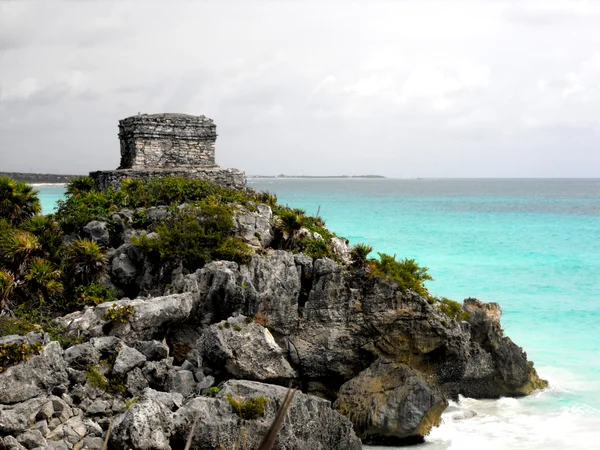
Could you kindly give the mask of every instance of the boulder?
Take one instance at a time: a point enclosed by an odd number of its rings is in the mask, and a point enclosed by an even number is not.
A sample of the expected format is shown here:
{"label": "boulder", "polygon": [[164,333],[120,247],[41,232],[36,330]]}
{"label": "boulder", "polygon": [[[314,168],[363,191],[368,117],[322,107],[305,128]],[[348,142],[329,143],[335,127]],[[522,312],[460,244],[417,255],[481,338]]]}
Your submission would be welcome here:
{"label": "boulder", "polygon": [[193,274],[181,277],[173,282],[173,289],[177,292],[190,292],[199,304],[195,318],[196,323],[208,325],[224,320],[233,315],[239,313],[254,317],[258,312],[263,316],[265,325],[277,336],[290,334],[298,322],[298,304],[301,287],[300,272],[296,264],[294,255],[284,251],[270,251],[266,256],[253,256],[247,265],[239,265],[233,262],[223,261],[211,262]]}
{"label": "boulder", "polygon": [[108,223],[100,221],[94,220],[84,226],[83,230],[85,235],[94,241],[100,246],[107,247],[110,243],[110,235],[107,224]]}
{"label": "boulder", "polygon": [[113,368],[114,373],[124,374],[128,372],[137,367],[141,366],[146,361],[146,357],[136,349],[126,346],[124,346],[119,352],[115,361]]}
{"label": "boulder", "polygon": [[472,348],[471,353],[473,357],[469,359],[466,370],[460,381],[460,391],[462,395],[477,398],[497,398],[503,396],[521,396],[529,394],[537,389],[542,389],[548,386],[548,381],[540,379],[533,366],[533,362],[528,362],[526,353],[509,338],[504,336],[500,323],[501,309],[497,303],[484,303],[476,299],[469,298],[464,301],[464,309],[469,315],[470,334],[472,338]]}
{"label": "boulder", "polygon": [[[68,334],[76,334],[86,338],[103,336],[107,334],[118,337],[129,345],[138,340],[151,340],[157,336],[164,336],[167,327],[185,322],[197,305],[196,298],[190,293],[184,293],[146,299],[140,298],[134,300],[124,299],[118,301],[103,303],[94,307],[89,307],[82,311],[75,312],[57,319],[58,324],[65,326]],[[134,313],[130,320],[124,323],[112,323],[104,318],[107,311],[114,307],[129,307],[133,307]]]}
{"label": "boulder", "polygon": [[171,450],[169,439],[171,432],[173,418],[172,413],[168,408],[161,403],[150,398],[146,398],[140,400],[131,406],[123,413],[114,418],[113,427],[111,435],[109,448],[117,450],[127,450],[132,448],[138,450]]}
{"label": "boulder", "polygon": [[261,248],[266,248],[273,241],[274,235],[273,229],[271,224],[272,214],[271,208],[268,205],[260,204],[255,205],[256,211],[251,211],[245,207],[240,207],[236,210],[234,215],[235,225],[235,232],[242,240],[251,246]]}
{"label": "boulder", "polygon": [[[272,423],[276,413],[286,394],[288,388],[261,383],[248,381],[228,380],[223,386],[216,398],[198,397],[189,402],[177,412],[173,436],[183,440],[189,434],[189,425],[193,420],[196,411],[200,412],[200,419],[194,433],[192,448],[219,448],[219,444],[225,448],[235,448],[241,435],[246,440],[247,448],[256,448]],[[277,450],[302,450],[307,449],[350,450],[361,449],[361,443],[354,433],[348,420],[331,409],[330,401],[296,392],[273,448]],[[262,396],[267,399],[264,416],[244,421],[234,412],[227,398],[229,394],[236,400],[246,401],[251,398]]]}
{"label": "boulder", "polygon": [[113,280],[120,285],[127,286],[136,280],[137,272],[137,268],[127,253],[118,253],[112,260],[110,269]]}
{"label": "boulder", "polygon": [[442,414],[448,405],[440,390],[426,381],[420,373],[404,364],[396,364],[387,360],[380,359],[354,378],[341,386],[338,397],[333,407],[352,421],[355,431],[364,443],[391,445],[422,442],[433,426],[439,426]]}
{"label": "boulder", "polygon": [[63,350],[58,342],[53,341],[42,348],[39,355],[32,356],[29,360],[8,368],[0,374],[0,404],[9,404],[22,402],[31,398],[50,393],[55,388],[60,385],[67,385],[69,381],[67,371],[67,365],[63,357]]}
{"label": "boulder", "polygon": [[297,375],[286,359],[283,351],[275,341],[268,329],[256,323],[244,316],[240,315],[210,326],[203,334],[198,343],[198,350],[204,365],[210,367],[216,371],[222,371],[230,377],[262,381],[282,381],[296,378]]}

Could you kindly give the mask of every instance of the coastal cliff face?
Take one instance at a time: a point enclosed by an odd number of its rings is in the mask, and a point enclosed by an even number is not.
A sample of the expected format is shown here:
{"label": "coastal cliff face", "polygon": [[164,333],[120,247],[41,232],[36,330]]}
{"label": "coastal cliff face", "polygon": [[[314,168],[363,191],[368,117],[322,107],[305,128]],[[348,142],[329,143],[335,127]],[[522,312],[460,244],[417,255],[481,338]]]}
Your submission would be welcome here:
{"label": "coastal cliff face", "polygon": [[[240,441],[255,449],[272,422],[289,385],[299,388],[273,448],[280,449],[360,449],[360,442],[398,444],[418,442],[439,422],[448,400],[461,395],[478,398],[526,395],[548,384],[540,379],[524,351],[502,333],[499,305],[467,298],[458,314],[450,314],[436,301],[401,287],[396,281],[350,265],[347,244],[335,236],[315,236],[314,232],[300,230],[296,235],[329,244],[334,259],[283,250],[280,222],[267,204],[235,206],[234,233],[253,250],[244,262],[215,260],[192,272],[180,264],[160,265],[131,241],[137,236],[155,234],[156,224],[167,220],[171,212],[164,208],[145,209],[145,230],[133,225],[140,210],[122,210],[112,214],[110,227],[103,221],[89,222],[80,232],[108,248],[108,271],[103,284],[119,293],[120,300],[88,307],[57,319],[67,336],[76,337],[79,343],[65,349],[41,333],[1,338],[3,344],[29,340],[43,343],[41,353],[0,373],[0,448],[101,448],[110,422],[109,448],[182,449],[195,421],[193,444],[195,448],[239,448]],[[255,416],[245,415],[246,402],[259,410]]]}

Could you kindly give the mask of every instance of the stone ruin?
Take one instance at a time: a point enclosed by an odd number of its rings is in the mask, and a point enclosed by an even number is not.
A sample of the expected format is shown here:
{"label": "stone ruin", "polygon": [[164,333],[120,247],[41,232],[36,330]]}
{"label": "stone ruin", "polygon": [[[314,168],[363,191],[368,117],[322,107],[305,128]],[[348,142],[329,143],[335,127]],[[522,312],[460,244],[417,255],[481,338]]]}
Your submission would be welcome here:
{"label": "stone ruin", "polygon": [[140,179],[145,180],[158,176],[176,176],[201,179],[212,181],[224,186],[239,188],[246,186],[245,172],[235,169],[222,169],[215,162],[216,126],[212,120],[204,116],[195,116],[183,114],[144,114],[126,118],[119,121],[119,134],[121,150],[121,162],[118,169],[109,171],[98,171],[90,173],[98,189],[118,188],[124,179]]}

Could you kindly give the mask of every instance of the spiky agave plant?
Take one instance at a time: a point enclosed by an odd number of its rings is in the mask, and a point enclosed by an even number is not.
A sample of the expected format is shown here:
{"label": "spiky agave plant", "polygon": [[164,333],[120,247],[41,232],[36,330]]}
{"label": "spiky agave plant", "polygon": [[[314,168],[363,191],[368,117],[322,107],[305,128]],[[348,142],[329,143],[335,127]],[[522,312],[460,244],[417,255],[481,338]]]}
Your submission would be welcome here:
{"label": "spiky agave plant", "polygon": [[70,197],[82,196],[90,192],[94,189],[94,182],[92,178],[88,176],[79,176],[72,179],[68,184],[66,190],[66,194]]}
{"label": "spiky agave plant", "polygon": [[0,216],[5,217],[14,224],[18,225],[26,219],[41,212],[41,204],[36,191],[31,186],[26,183],[14,180],[8,177],[0,177]]}
{"label": "spiky agave plant", "polygon": [[121,184],[121,190],[124,195],[124,203],[129,206],[136,207],[143,203],[145,196],[143,190],[144,184],[142,180],[138,179],[124,179]]}
{"label": "spiky agave plant", "polygon": [[351,266],[355,268],[364,268],[368,261],[368,255],[373,251],[373,247],[367,244],[361,243],[357,243],[352,249],[350,253],[351,262]]}
{"label": "spiky agave plant", "polygon": [[82,284],[87,285],[98,280],[98,278],[106,272],[107,258],[100,246],[90,239],[83,238],[74,241],[65,249],[64,270],[70,285],[74,286]]}
{"label": "spiky agave plant", "polygon": [[49,261],[40,257],[33,257],[28,265],[25,279],[27,280],[26,289],[30,296],[39,300],[40,304],[47,302],[55,298],[63,292],[63,286],[60,280],[62,274],[61,270]]}

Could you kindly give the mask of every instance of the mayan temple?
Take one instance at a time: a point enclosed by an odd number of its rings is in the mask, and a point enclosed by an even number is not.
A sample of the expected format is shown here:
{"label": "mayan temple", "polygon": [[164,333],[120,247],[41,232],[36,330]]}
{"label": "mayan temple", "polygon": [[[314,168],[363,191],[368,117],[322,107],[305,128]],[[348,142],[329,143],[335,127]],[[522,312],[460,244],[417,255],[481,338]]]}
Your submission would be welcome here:
{"label": "mayan temple", "polygon": [[169,175],[209,180],[228,187],[244,187],[246,183],[244,172],[236,169],[222,169],[215,162],[216,126],[212,119],[202,116],[195,116],[183,114],[143,114],[119,120],[119,132],[121,156],[121,162],[118,169],[109,171],[98,171],[90,173],[96,184],[97,188],[102,190],[112,187],[117,188],[124,179],[139,179],[146,180],[152,177]]}

